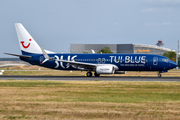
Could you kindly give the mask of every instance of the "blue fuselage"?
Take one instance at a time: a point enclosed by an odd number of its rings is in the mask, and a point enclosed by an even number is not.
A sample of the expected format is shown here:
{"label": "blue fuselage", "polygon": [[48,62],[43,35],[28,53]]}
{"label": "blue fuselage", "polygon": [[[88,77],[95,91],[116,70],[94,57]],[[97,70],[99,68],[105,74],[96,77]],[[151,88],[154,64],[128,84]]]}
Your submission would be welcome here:
{"label": "blue fuselage", "polygon": [[[157,55],[145,54],[48,54],[50,57],[59,60],[65,60],[79,62],[96,64],[98,65],[101,64],[107,65],[105,64],[112,64],[118,67],[118,71],[165,71],[176,67],[178,65],[177,64],[166,57]],[[69,65],[68,63],[55,61],[48,61],[43,64],[40,63],[45,59],[43,55],[41,54],[28,54],[32,56],[32,58],[28,59],[22,58],[20,59],[35,65],[37,65],[53,69],[64,70],[80,70],[80,69],[73,65]]]}

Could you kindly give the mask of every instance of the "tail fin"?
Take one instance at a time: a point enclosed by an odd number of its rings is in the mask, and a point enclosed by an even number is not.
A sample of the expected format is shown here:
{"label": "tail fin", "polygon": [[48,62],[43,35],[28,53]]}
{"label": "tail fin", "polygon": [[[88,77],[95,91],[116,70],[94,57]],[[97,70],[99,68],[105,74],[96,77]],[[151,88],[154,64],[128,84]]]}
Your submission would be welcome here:
{"label": "tail fin", "polygon": [[23,26],[21,23],[15,23],[15,26],[17,34],[19,41],[20,47],[23,55],[26,55],[34,53],[35,54],[42,54],[42,51],[40,47],[33,38]]}

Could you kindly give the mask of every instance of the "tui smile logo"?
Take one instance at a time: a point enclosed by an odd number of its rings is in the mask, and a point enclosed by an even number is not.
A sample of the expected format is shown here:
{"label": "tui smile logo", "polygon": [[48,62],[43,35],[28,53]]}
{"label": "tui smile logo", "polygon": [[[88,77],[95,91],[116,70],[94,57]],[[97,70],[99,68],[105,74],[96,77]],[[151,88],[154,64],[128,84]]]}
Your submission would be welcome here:
{"label": "tui smile logo", "polygon": [[[24,45],[24,41],[21,41],[22,46],[26,49],[30,46],[30,44],[29,42],[27,46]],[[31,39],[28,40],[31,41]]]}

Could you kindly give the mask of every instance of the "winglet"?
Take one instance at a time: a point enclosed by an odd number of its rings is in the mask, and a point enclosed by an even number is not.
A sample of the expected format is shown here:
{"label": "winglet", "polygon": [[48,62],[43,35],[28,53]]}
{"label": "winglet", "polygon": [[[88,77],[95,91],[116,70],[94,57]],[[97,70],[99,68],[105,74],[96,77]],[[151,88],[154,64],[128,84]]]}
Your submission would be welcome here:
{"label": "winglet", "polygon": [[95,54],[95,51],[92,49],[91,48],[92,54]]}
{"label": "winglet", "polygon": [[49,56],[41,46],[41,48],[42,52],[45,58],[49,60],[51,58]]}
{"label": "winglet", "polygon": [[50,60],[50,58],[48,54],[46,53],[44,49],[40,47],[43,54],[45,58],[46,59],[42,62],[40,63],[42,64],[49,60]]}

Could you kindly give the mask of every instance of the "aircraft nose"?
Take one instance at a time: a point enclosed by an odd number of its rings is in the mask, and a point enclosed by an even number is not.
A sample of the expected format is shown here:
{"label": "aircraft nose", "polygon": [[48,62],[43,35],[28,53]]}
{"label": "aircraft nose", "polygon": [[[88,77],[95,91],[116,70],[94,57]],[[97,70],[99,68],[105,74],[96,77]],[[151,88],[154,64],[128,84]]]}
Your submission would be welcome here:
{"label": "aircraft nose", "polygon": [[178,66],[178,64],[172,61],[169,62],[171,67],[174,68]]}

